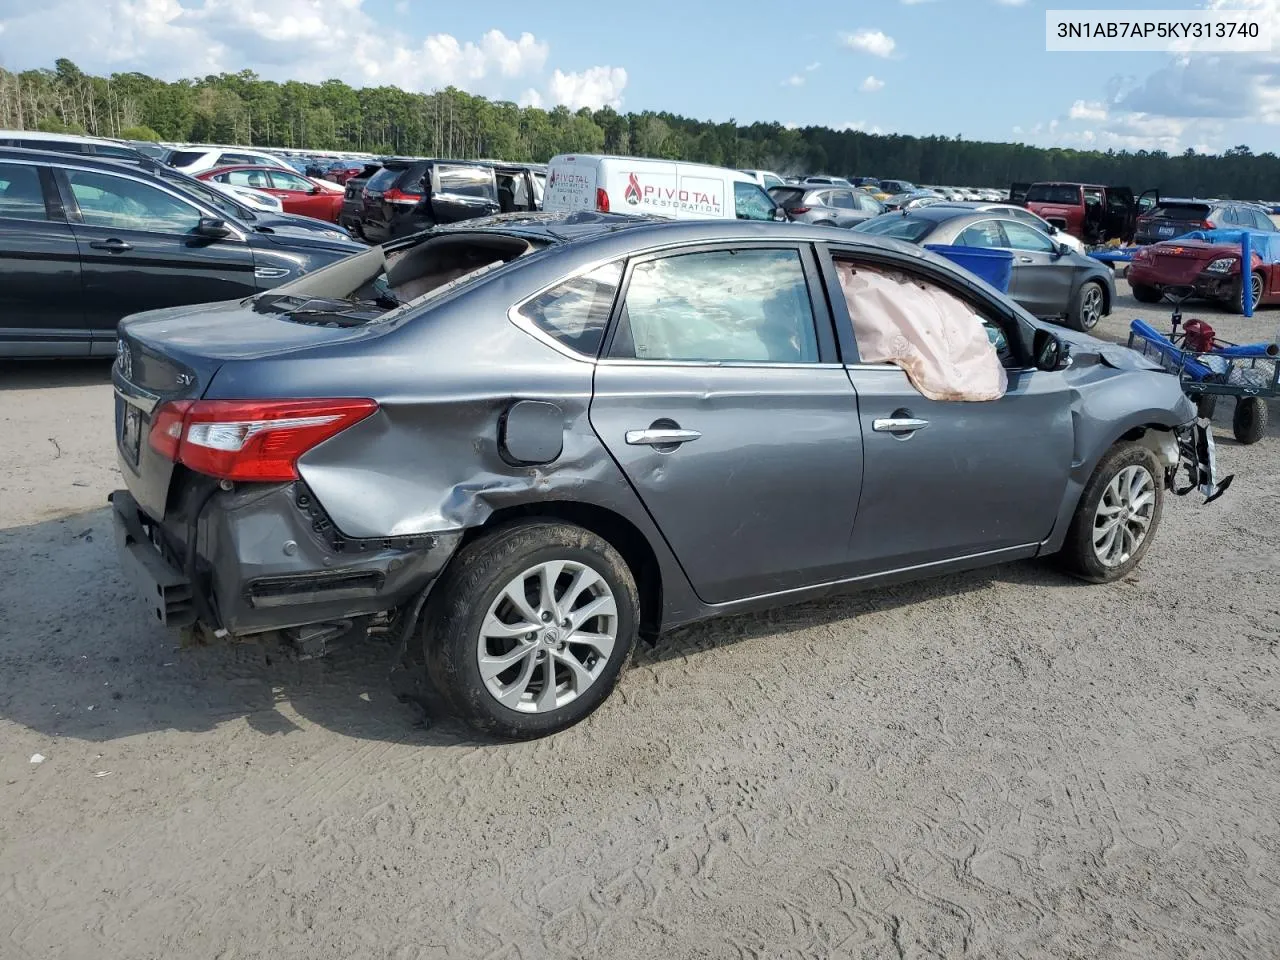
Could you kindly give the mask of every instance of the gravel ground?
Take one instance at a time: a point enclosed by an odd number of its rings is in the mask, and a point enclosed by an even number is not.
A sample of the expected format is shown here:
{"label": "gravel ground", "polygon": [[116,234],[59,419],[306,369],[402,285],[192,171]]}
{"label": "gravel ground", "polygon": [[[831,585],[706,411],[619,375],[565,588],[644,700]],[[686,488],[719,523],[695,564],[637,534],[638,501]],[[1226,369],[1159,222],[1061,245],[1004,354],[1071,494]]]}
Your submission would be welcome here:
{"label": "gravel ground", "polygon": [[[1275,404],[1270,436],[1251,448],[1220,440],[1220,461],[1236,485],[1214,506],[1171,498],[1155,546],[1134,576],[1110,586],[1083,586],[1038,563],[1019,564],[688,628],[641,652],[611,701],[585,724],[547,741],[490,745],[392,698],[385,679],[392,650],[375,643],[307,663],[259,646],[181,651],[146,619],[117,570],[103,498],[116,485],[106,365],[63,363],[0,366],[0,746],[0,958],[205,958],[868,957],[1258,958],[1280,956],[1280,487]],[[1222,336],[1261,339],[1274,329],[1280,310],[1249,321],[1206,309]],[[1127,296],[1103,333],[1120,340],[1135,313],[1163,324],[1168,311],[1139,308]]]}

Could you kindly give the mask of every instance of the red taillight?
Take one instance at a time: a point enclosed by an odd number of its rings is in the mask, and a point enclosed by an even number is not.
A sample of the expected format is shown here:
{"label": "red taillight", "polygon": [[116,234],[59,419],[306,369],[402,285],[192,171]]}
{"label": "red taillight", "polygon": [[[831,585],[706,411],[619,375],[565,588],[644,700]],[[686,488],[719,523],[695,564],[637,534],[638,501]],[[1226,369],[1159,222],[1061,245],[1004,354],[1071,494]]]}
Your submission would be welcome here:
{"label": "red taillight", "polygon": [[609,198],[606,190],[597,187],[596,194],[596,207],[597,211],[606,213],[610,212]]}
{"label": "red taillight", "polygon": [[391,203],[410,204],[416,205],[420,199],[419,195],[410,194],[394,188],[386,191],[383,195],[383,200]]}
{"label": "red taillight", "polygon": [[1210,230],[1216,229],[1216,225],[1211,221],[1206,220],[1202,221],[1200,225],[1201,229]]}
{"label": "red taillight", "polygon": [[298,479],[297,461],[304,453],[375,412],[377,403],[368,399],[308,399],[304,400],[210,400],[169,402],[157,408],[149,435],[149,445],[159,453],[196,471],[225,480],[276,482]]}
{"label": "red taillight", "polygon": [[809,212],[810,208],[802,206],[802,207],[787,208],[786,212],[790,215],[797,215]]}
{"label": "red taillight", "polygon": [[183,429],[183,420],[193,401],[176,401],[164,404],[157,409],[153,418],[148,438],[149,446],[168,460],[176,461]]}

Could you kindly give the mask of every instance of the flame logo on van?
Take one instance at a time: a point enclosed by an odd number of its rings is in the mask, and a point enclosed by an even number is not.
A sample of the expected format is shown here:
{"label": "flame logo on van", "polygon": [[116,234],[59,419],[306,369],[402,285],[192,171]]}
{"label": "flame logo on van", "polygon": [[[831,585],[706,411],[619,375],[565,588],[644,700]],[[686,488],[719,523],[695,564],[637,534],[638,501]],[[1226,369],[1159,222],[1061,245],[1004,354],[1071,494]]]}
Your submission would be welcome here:
{"label": "flame logo on van", "polygon": [[624,193],[624,199],[628,204],[636,205],[640,203],[641,197],[641,188],[635,173],[630,173],[628,185]]}

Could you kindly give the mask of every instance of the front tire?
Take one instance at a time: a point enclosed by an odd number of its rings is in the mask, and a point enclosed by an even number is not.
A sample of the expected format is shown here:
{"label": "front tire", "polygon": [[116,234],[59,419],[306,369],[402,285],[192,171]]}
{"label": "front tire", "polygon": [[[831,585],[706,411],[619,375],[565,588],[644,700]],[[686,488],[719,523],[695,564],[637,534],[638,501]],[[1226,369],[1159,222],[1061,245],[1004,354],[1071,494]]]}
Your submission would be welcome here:
{"label": "front tire", "polygon": [[1148,304],[1154,304],[1160,302],[1163,297],[1163,291],[1156,287],[1139,284],[1131,284],[1131,291],[1134,299],[1141,303]]}
{"label": "front tire", "polygon": [[1072,300],[1067,318],[1067,324],[1070,328],[1086,333],[1096,327],[1103,314],[1105,303],[1105,294],[1101,285],[1093,280],[1081,285]]}
{"label": "front tire", "polygon": [[1102,583],[1118,580],[1129,574],[1144,556],[1160,522],[1164,497],[1163,471],[1152,452],[1138,443],[1124,441],[1110,449],[1103,457],[1083,491],[1060,555],[1060,561],[1067,572],[1089,582]]}
{"label": "front tire", "polygon": [[422,633],[428,675],[452,713],[482,732],[506,739],[531,740],[563,730],[584,719],[608,697],[629,657],[639,626],[639,597],[633,575],[620,554],[605,539],[577,525],[540,521],[524,521],[499,529],[466,545],[448,566],[428,605]]}

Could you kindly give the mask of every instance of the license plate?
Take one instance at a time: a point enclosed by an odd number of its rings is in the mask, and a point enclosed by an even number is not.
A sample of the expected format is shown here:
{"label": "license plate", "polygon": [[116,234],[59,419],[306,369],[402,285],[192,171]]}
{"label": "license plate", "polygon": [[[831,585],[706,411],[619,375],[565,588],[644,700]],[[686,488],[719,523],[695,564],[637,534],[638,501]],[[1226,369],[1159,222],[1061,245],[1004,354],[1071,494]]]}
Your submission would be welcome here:
{"label": "license plate", "polygon": [[1165,237],[1173,237],[1175,230],[1173,226],[1162,226],[1158,228],[1158,236]]}
{"label": "license plate", "polygon": [[121,400],[117,402],[123,407],[120,418],[119,448],[130,464],[137,465],[140,452],[140,441],[142,429],[142,420],[140,410]]}

